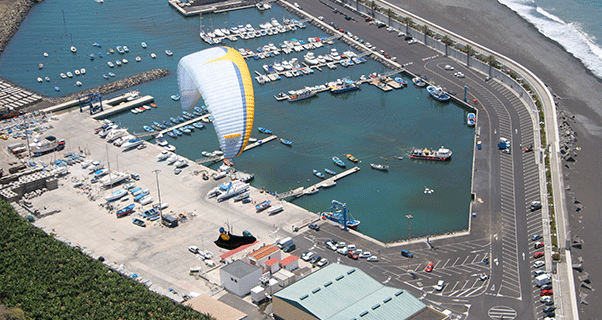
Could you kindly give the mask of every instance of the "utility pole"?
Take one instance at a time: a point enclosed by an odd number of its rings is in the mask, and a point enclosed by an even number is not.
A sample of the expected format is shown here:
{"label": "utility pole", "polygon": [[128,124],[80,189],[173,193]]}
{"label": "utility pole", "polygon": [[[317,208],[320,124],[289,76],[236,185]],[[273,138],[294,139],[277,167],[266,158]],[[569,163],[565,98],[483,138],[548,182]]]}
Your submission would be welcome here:
{"label": "utility pole", "polygon": [[156,169],[152,171],[152,172],[156,174],[156,178],[158,193],[159,205],[160,217],[161,223],[162,221],[162,203],[161,199],[160,192],[159,184],[158,175],[161,171],[162,170]]}
{"label": "utility pole", "polygon": [[408,242],[410,241],[411,235],[410,237],[411,233],[411,219],[414,217],[411,215],[407,215],[405,216],[408,220]]}

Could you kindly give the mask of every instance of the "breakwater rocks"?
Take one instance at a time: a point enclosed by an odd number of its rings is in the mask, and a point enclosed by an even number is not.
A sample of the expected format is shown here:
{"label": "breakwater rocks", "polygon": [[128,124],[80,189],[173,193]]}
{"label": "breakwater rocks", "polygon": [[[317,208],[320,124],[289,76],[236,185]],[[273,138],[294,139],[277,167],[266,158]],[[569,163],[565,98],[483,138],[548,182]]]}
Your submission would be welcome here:
{"label": "breakwater rocks", "polygon": [[562,110],[558,110],[559,136],[560,138],[559,143],[560,151],[562,159],[568,162],[575,162],[576,160],[578,148],[576,145],[577,141],[577,137],[575,132],[571,127],[571,123],[575,123],[575,117],[567,112]]}
{"label": "breakwater rocks", "polygon": [[7,11],[0,10],[0,55],[1,55],[5,47],[9,42],[12,37],[17,31],[21,23],[25,18],[30,10],[37,1],[31,0],[7,0],[0,9],[5,7]]}
{"label": "breakwater rocks", "polygon": [[58,98],[45,97],[46,100],[54,104],[64,103],[65,102],[76,99],[81,96],[93,93],[99,93],[103,95],[122,90],[133,87],[140,84],[158,79],[168,75],[170,71],[163,69],[153,69],[139,74],[122,79],[99,86]]}

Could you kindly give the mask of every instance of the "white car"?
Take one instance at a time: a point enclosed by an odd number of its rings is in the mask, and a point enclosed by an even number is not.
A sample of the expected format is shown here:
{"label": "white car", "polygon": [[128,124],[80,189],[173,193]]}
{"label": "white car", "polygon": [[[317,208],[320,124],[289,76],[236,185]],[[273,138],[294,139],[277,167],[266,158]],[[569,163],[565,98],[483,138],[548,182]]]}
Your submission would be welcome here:
{"label": "white car", "polygon": [[444,280],[439,280],[436,286],[435,287],[436,290],[438,291],[442,291],[445,285]]}
{"label": "white car", "polygon": [[211,253],[209,250],[205,250],[207,251],[204,251],[204,255],[206,259],[212,259],[213,257],[212,251]]}
{"label": "white car", "polygon": [[346,248],[341,248],[337,250],[338,253],[343,255],[347,255],[348,251]]}
{"label": "white car", "polygon": [[329,250],[330,249],[333,251],[337,251],[337,249],[338,249],[336,245],[332,244],[329,246]]}
{"label": "white car", "polygon": [[319,267],[321,267],[327,264],[328,264],[328,260],[324,258],[320,260],[316,265]]}
{"label": "white car", "polygon": [[461,72],[456,72],[454,75],[459,78],[463,78],[466,76]]}
{"label": "white car", "polygon": [[355,250],[356,248],[357,247],[353,244],[351,244],[347,246],[347,249],[350,250]]}
{"label": "white car", "polygon": [[188,249],[191,253],[195,253],[195,254],[199,252],[199,248],[195,246],[189,246]]}
{"label": "white car", "polygon": [[533,264],[533,268],[539,268],[545,265],[545,262],[543,261],[537,261]]}
{"label": "white car", "polygon": [[418,42],[416,39],[413,39],[409,41],[408,44],[414,44]]}
{"label": "white car", "polygon": [[346,247],[346,243],[344,242],[338,242],[337,245],[338,248],[342,248]]}
{"label": "white car", "polygon": [[397,61],[397,58],[396,57],[392,57],[391,60],[395,62]]}
{"label": "white car", "polygon": [[454,67],[450,65],[445,65],[445,70],[454,70]]}
{"label": "white car", "polygon": [[362,252],[359,256],[359,258],[367,258],[371,257],[371,253],[368,251],[364,252]]}
{"label": "white car", "polygon": [[314,253],[312,252],[307,252],[306,254],[301,256],[301,259],[305,261],[310,261],[311,259],[314,255]]}
{"label": "white car", "polygon": [[368,259],[367,257],[367,261],[372,262],[378,262],[378,257],[376,256],[370,256]]}
{"label": "white car", "polygon": [[320,16],[317,18],[321,21],[323,21],[324,17],[322,16]]}

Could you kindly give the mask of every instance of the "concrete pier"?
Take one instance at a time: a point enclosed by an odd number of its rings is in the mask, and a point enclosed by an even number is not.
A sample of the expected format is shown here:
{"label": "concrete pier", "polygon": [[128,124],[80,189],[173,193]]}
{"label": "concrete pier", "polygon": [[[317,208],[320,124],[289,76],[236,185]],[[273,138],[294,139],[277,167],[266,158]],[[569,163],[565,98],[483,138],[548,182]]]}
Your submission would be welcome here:
{"label": "concrete pier", "polygon": [[357,166],[352,168],[328,178],[306,188],[301,187],[288,192],[282,193],[276,195],[278,199],[284,199],[290,197],[297,197],[302,195],[307,190],[314,189],[312,188],[318,189],[322,187],[323,185],[327,185],[331,184],[336,181],[361,170]]}
{"label": "concrete pier", "polygon": [[115,106],[107,105],[103,104],[105,110],[92,116],[93,119],[101,119],[111,115],[125,111],[129,111],[131,108],[140,106],[154,101],[154,97],[147,95],[148,96],[141,97],[137,99],[123,103],[121,103]]}

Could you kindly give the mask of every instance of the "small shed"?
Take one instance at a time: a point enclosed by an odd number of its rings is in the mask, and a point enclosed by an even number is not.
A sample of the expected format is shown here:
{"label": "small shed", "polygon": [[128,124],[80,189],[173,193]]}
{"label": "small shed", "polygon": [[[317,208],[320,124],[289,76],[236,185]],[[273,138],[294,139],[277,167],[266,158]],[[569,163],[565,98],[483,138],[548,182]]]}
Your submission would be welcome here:
{"label": "small shed", "polygon": [[163,225],[164,225],[171,228],[179,226],[178,225],[178,219],[170,215],[163,215],[162,220]]}
{"label": "small shed", "polygon": [[290,255],[284,259],[280,261],[280,264],[281,268],[291,272],[299,268],[299,258],[294,255]]}

